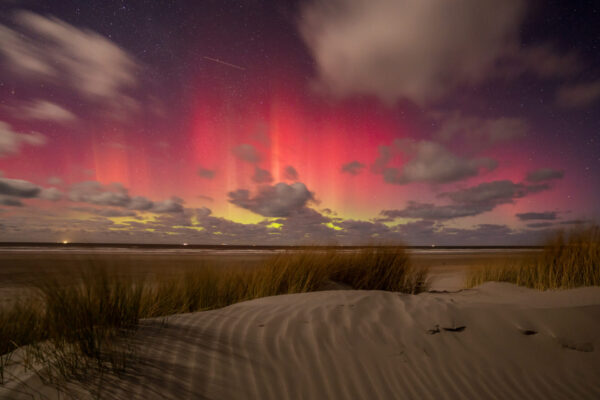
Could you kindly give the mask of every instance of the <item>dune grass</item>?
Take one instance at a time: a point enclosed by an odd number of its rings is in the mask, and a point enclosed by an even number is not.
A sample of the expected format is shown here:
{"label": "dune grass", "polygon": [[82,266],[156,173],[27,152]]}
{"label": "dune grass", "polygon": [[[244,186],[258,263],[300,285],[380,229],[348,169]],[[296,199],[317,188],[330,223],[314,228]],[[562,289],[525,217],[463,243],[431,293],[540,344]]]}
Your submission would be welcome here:
{"label": "dune grass", "polygon": [[50,278],[36,288],[34,295],[5,309],[0,309],[0,378],[13,350],[23,345],[32,345],[34,358],[48,367],[55,376],[73,377],[92,366],[119,370],[129,355],[120,344],[135,331],[140,319],[223,307],[238,302],[267,296],[320,290],[337,283],[354,289],[398,291],[408,293],[418,293],[427,289],[427,269],[412,267],[409,258],[402,247],[392,248],[369,248],[356,252],[310,250],[278,254],[258,266],[245,268],[204,265],[180,275],[157,276],[152,279],[136,279],[105,267],[92,267],[85,270],[68,284]]}
{"label": "dune grass", "polygon": [[576,230],[569,232],[558,232],[547,242],[540,254],[507,264],[475,269],[468,273],[466,287],[473,287],[488,281],[494,281],[507,282],[541,290],[571,288],[585,286],[600,286],[600,227],[593,226],[583,229]]}

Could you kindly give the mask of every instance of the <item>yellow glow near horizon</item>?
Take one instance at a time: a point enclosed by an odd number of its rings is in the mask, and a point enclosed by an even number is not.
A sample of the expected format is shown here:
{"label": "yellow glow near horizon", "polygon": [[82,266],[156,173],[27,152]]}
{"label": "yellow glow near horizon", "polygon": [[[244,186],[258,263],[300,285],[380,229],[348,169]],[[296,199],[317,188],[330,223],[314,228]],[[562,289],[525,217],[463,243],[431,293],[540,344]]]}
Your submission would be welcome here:
{"label": "yellow glow near horizon", "polygon": [[333,223],[330,222],[328,223],[323,224],[328,227],[337,231],[344,229],[340,227],[333,224]]}

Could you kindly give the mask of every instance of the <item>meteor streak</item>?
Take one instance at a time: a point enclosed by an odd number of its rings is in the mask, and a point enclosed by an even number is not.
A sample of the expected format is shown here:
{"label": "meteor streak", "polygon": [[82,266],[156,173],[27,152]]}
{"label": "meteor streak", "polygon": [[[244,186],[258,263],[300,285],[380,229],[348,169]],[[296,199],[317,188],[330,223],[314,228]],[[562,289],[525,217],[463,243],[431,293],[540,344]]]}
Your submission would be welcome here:
{"label": "meteor streak", "polygon": [[211,61],[225,65],[231,67],[244,71],[246,70],[246,68],[233,64],[225,62],[221,60],[205,56],[204,58]]}

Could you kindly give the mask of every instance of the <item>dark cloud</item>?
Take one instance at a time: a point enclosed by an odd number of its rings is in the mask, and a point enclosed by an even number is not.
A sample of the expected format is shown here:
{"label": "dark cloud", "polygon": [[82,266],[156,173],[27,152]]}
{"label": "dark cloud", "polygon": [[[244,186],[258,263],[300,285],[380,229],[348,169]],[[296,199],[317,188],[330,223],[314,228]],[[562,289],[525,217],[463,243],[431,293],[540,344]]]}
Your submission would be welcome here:
{"label": "dark cloud", "polygon": [[[375,162],[372,168],[373,171],[382,173],[385,181],[389,183],[400,184],[406,184],[414,182],[437,183],[448,183],[462,180],[476,176],[483,170],[492,170],[496,168],[497,161],[487,158],[470,159],[457,156],[438,143],[430,141],[416,141],[408,139],[396,139],[391,148],[380,147],[380,156]],[[403,154],[410,159],[400,168],[386,166],[395,154]]]}
{"label": "dark cloud", "polygon": [[241,160],[251,163],[258,163],[261,159],[260,155],[254,146],[250,144],[242,144],[233,148],[232,151],[235,156]]}
{"label": "dark cloud", "polygon": [[261,186],[258,191],[252,198],[248,190],[239,189],[229,193],[229,201],[233,204],[261,215],[268,217],[285,217],[305,207],[308,202],[314,199],[313,195],[302,182],[297,182],[292,184],[280,183],[270,186]]}
{"label": "dark cloud", "polygon": [[129,217],[127,216],[136,217],[137,213],[133,211],[115,208],[92,208],[78,207],[74,207],[73,210],[76,211],[88,213],[104,217]]}
{"label": "dark cloud", "polygon": [[69,199],[74,202],[80,202],[103,206],[119,207],[133,210],[146,211],[157,213],[179,213],[183,211],[183,200],[177,197],[173,197],[167,200],[154,202],[142,196],[130,197],[127,189],[119,183],[113,183],[108,185],[104,185],[95,181],[88,181],[75,184],[71,188],[69,192]]}
{"label": "dark cloud", "polygon": [[169,199],[161,201],[155,202],[153,206],[149,211],[156,213],[180,213],[184,211],[183,203],[184,203],[183,199],[174,196]]}
{"label": "dark cloud", "polygon": [[527,181],[535,183],[540,182],[548,181],[558,179],[562,179],[564,176],[564,171],[556,170],[549,168],[543,168],[528,173],[526,179]]}
{"label": "dark cloud", "polygon": [[357,175],[365,168],[364,164],[358,161],[355,160],[350,162],[343,165],[341,169],[343,173],[348,173],[352,175]]}
{"label": "dark cloud", "polygon": [[10,196],[14,197],[23,198],[34,198],[38,196],[42,190],[39,186],[27,181],[16,179],[0,178],[0,195]]}
{"label": "dark cloud", "polygon": [[133,210],[146,211],[151,209],[154,205],[154,203],[150,200],[142,196],[135,196],[127,203],[126,207],[129,209]]}
{"label": "dark cloud", "polygon": [[17,198],[8,196],[4,196],[0,195],[0,205],[8,206],[21,207],[23,206],[23,203]]}
{"label": "dark cloud", "polygon": [[539,228],[547,228],[555,225],[554,224],[553,222],[539,222],[537,223],[533,223],[527,224],[527,227],[536,229]]}
{"label": "dark cloud", "polygon": [[579,219],[574,219],[576,220],[572,220],[560,221],[559,224],[562,225],[578,225],[583,224],[590,223],[590,221]]}
{"label": "dark cloud", "polygon": [[583,83],[572,85],[567,85],[560,87],[555,98],[558,105],[567,108],[585,107],[594,103],[600,98],[600,80],[595,80],[597,81]]}
{"label": "dark cloud", "polygon": [[55,188],[44,188],[30,182],[24,180],[16,179],[0,178],[0,198],[2,198],[1,204],[11,206],[21,206],[24,204],[18,199],[35,199],[33,198],[55,201],[60,200],[63,196],[62,192]]}
{"label": "dark cloud", "polygon": [[94,181],[80,182],[72,186],[69,193],[69,199],[74,202],[81,202],[99,205],[126,207],[131,203],[131,199],[126,188],[118,183],[114,183],[105,186],[98,182]]}
{"label": "dark cloud", "polygon": [[522,221],[537,220],[556,220],[557,218],[557,212],[528,212],[526,213],[520,213],[516,214],[517,218]]}
{"label": "dark cloud", "polygon": [[252,177],[253,182],[258,183],[271,183],[273,180],[273,178],[270,172],[270,171],[256,167],[254,173]]}
{"label": "dark cloud", "polygon": [[299,179],[299,176],[297,171],[293,166],[289,166],[289,165],[285,167],[284,172],[284,178],[289,180],[296,181]]}
{"label": "dark cloud", "polygon": [[483,183],[476,186],[451,192],[442,193],[439,197],[446,197],[458,204],[488,206],[492,208],[501,204],[511,203],[516,199],[524,197],[530,194],[537,193],[541,191],[549,189],[549,186],[544,184],[534,185],[530,185],[522,183],[515,183],[509,180],[502,180]]}
{"label": "dark cloud", "polygon": [[203,178],[208,179],[212,179],[215,177],[216,171],[214,170],[204,168],[200,167],[198,170],[198,175]]}
{"label": "dark cloud", "polygon": [[436,205],[429,203],[422,203],[411,201],[403,210],[383,210],[380,214],[385,222],[398,218],[410,218],[428,220],[448,220],[456,218],[475,216],[492,210],[502,204],[513,203],[515,200],[550,188],[547,184],[534,184],[516,183],[506,180],[482,183],[469,188],[461,189],[451,192],[445,192],[438,195],[439,198],[451,200],[451,204],[445,205]]}
{"label": "dark cloud", "polygon": [[477,215],[490,209],[488,205],[484,205],[472,207],[466,207],[462,204],[436,206],[436,205],[429,203],[422,203],[411,201],[408,204],[403,210],[383,210],[380,214],[387,220],[393,220],[399,218],[407,218],[431,220],[445,220],[464,217]]}
{"label": "dark cloud", "polygon": [[19,153],[20,149],[23,145],[41,146],[46,143],[46,137],[38,133],[21,133],[17,132],[7,123],[0,121],[0,158],[7,155],[10,155]]}
{"label": "dark cloud", "polygon": [[498,143],[504,142],[523,137],[529,132],[529,124],[524,120],[520,118],[509,118],[505,117],[495,118],[483,118],[470,116],[466,116],[459,112],[455,112],[448,114],[436,114],[435,116],[439,121],[440,127],[435,133],[435,137],[439,140],[446,142],[456,141],[458,139],[462,139],[461,144],[475,151],[481,150]]}

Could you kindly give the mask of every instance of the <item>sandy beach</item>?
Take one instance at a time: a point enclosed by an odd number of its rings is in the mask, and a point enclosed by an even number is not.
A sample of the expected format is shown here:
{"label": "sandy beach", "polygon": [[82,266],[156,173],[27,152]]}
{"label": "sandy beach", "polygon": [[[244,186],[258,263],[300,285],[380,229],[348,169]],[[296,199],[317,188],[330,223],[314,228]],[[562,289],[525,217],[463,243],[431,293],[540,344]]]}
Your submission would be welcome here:
{"label": "sandy beach", "polygon": [[[104,377],[98,392],[80,385],[70,386],[71,394],[78,398],[93,398],[91,391],[102,398],[137,399],[522,399],[597,399],[600,394],[600,287],[542,292],[501,283],[487,283],[477,288],[448,293],[431,292],[413,295],[376,291],[329,291],[269,297],[241,303],[217,310],[178,315],[166,319],[144,320],[134,339],[138,358],[131,373],[118,377]],[[15,366],[7,370],[10,382],[0,389],[2,399],[58,398],[56,389],[42,384],[36,374]]]}

